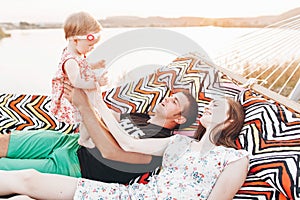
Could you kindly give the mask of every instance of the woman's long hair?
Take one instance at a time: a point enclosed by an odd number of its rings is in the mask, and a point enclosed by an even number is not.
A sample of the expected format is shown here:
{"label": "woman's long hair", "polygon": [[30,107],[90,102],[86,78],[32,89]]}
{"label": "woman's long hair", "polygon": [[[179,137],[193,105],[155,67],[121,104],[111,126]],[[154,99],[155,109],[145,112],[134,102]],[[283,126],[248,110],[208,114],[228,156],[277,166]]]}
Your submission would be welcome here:
{"label": "woman's long hair", "polygon": [[[235,142],[240,133],[242,127],[244,122],[244,118],[245,116],[243,108],[240,103],[229,98],[225,98],[229,105],[228,117],[227,120],[215,126],[212,130],[210,134],[210,138],[211,142],[218,146],[221,145],[227,147],[237,148],[237,146]],[[205,133],[206,129],[200,124],[195,135],[196,139],[200,140]]]}

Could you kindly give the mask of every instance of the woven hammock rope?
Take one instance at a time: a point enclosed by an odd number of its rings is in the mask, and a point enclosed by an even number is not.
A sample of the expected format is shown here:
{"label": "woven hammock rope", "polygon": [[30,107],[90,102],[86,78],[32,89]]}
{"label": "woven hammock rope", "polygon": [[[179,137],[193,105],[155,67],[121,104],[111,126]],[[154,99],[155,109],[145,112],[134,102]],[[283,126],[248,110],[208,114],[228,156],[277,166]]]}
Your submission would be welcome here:
{"label": "woven hammock rope", "polygon": [[[284,100],[283,105],[292,104],[296,105],[291,109],[293,109],[300,113],[300,30],[300,15],[272,24],[264,28],[258,29],[250,33],[244,35],[238,38],[225,48],[220,50],[212,59],[216,65],[224,67],[234,73],[240,75],[245,78],[244,81],[251,79],[256,79],[257,81],[256,85],[261,86],[269,91],[266,95],[277,100],[278,97]],[[276,96],[272,96],[275,92]]]}

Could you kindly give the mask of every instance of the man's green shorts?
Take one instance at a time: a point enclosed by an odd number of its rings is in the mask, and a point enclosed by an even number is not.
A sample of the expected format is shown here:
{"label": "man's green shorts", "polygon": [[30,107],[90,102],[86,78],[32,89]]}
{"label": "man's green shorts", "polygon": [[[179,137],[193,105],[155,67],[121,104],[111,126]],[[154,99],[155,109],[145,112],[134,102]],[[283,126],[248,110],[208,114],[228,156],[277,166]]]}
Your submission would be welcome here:
{"label": "man's green shorts", "polygon": [[41,172],[66,175],[76,177],[81,177],[80,169],[79,160],[78,161],[77,151],[80,147],[77,141],[78,141],[79,134],[65,134],[56,131],[42,130],[36,131],[15,131],[11,133],[7,156],[6,158],[0,158],[0,170],[5,170],[35,169]]}

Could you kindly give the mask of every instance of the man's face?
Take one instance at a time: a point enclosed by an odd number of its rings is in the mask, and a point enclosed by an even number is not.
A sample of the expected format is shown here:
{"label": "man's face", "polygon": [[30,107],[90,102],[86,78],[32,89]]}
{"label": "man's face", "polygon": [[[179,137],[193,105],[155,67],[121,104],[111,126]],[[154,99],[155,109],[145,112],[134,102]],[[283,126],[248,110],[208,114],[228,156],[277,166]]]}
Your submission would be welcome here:
{"label": "man's face", "polygon": [[189,103],[188,102],[188,98],[182,92],[178,92],[178,93],[172,95],[172,96],[164,98],[161,103],[160,102],[156,108],[156,114],[159,115],[164,116],[164,118],[169,119],[174,119],[181,115],[181,112],[185,109],[186,109]]}

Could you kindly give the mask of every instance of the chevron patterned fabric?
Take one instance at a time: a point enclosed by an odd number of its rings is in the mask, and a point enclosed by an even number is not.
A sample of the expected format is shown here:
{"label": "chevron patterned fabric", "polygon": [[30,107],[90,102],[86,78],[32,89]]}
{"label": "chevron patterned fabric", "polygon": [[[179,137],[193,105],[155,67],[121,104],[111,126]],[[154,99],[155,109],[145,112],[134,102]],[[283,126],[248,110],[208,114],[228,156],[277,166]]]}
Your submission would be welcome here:
{"label": "chevron patterned fabric", "polygon": [[245,110],[245,123],[241,133],[239,141],[242,148],[247,149],[252,155],[250,161],[250,171],[247,180],[242,189],[237,196],[243,197],[238,199],[245,199],[253,194],[253,190],[257,191],[256,195],[262,199],[299,199],[299,182],[300,170],[299,166],[300,152],[300,115],[279,104],[272,100],[269,100],[261,95],[249,90],[245,90],[241,94],[239,99]]}
{"label": "chevron patterned fabric", "polygon": [[57,130],[66,133],[75,132],[78,126],[77,124],[73,125],[62,123],[57,121],[55,117],[51,114],[50,109],[50,96],[36,95],[30,95],[0,94],[0,133],[8,133],[13,130],[25,130],[48,129]]}
{"label": "chevron patterned fabric", "polygon": [[[234,199],[284,200],[291,199],[299,199],[300,162],[300,116],[293,111],[267,98],[248,89],[241,88],[226,77],[205,63],[200,57],[195,57],[191,53],[178,58],[166,66],[159,69],[154,73],[136,81],[127,83],[103,93],[103,97],[107,105],[114,110],[122,112],[142,112],[153,113],[156,105],[166,96],[178,91],[188,91],[196,98],[199,108],[198,120],[202,115],[204,106],[216,97],[229,96],[239,101],[244,107],[246,116],[244,126],[237,142],[240,148],[244,148],[251,154],[249,172],[246,181]],[[48,129],[60,130],[67,133],[76,131],[77,125],[71,125],[58,122],[49,111],[49,96],[1,94],[0,99],[0,129],[1,133],[7,133],[11,130]],[[132,181],[146,183],[149,177],[160,170],[146,174]],[[195,131],[198,121],[191,126],[182,131]],[[181,134],[181,130],[176,133]]]}

